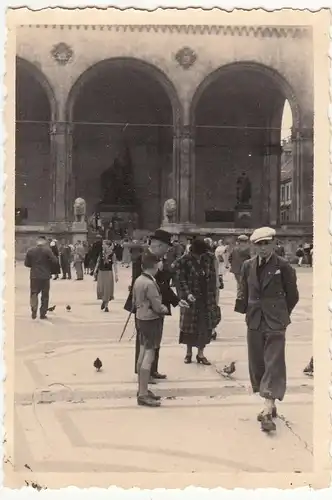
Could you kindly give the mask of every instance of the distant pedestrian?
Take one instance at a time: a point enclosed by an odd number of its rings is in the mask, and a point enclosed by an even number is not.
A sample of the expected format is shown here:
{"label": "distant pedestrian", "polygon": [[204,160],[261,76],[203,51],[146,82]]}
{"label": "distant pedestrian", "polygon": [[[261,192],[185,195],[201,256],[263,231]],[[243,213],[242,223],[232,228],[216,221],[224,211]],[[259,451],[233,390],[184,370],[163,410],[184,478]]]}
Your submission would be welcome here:
{"label": "distant pedestrian", "polygon": [[61,271],[60,267],[59,256],[59,250],[58,246],[57,241],[56,239],[51,239],[50,243],[50,247],[52,252],[57,259],[58,263],[54,270],[54,280],[57,280]]}
{"label": "distant pedestrian", "polygon": [[310,246],[310,255],[309,266],[312,267],[313,267],[313,262],[314,248],[312,243]]}
{"label": "distant pedestrian", "polygon": [[49,305],[49,301],[50,281],[52,274],[56,274],[57,267],[59,264],[57,257],[53,253],[47,243],[46,238],[41,236],[37,239],[36,246],[28,250],[25,259],[25,267],[30,268],[30,299],[31,315],[32,319],[36,319],[38,307],[38,297],[41,292],[40,319],[47,319],[46,315]]}
{"label": "distant pedestrian", "polygon": [[310,266],[310,261],[311,247],[309,243],[305,243],[303,249],[304,253],[303,264]]}
{"label": "distant pedestrian", "polygon": [[237,285],[237,292],[238,294],[240,284],[241,276],[241,270],[243,263],[251,258],[251,254],[250,250],[249,239],[246,235],[240,235],[237,240],[237,244],[236,245],[231,252],[229,258],[230,268],[230,272],[234,275]]}
{"label": "distant pedestrian", "polygon": [[304,245],[300,244],[297,249],[296,252],[296,256],[298,260],[298,266],[301,267],[303,262],[304,256],[304,251],[303,246]]}
{"label": "distant pedestrian", "polygon": [[217,259],[219,266],[219,273],[218,271],[219,276],[222,276],[222,283],[224,277],[226,273],[229,268],[229,246],[224,244],[223,240],[219,240],[218,245],[215,251],[215,255]]}
{"label": "distant pedestrian", "polygon": [[97,278],[97,299],[102,301],[101,308],[104,312],[109,312],[109,302],[114,299],[114,282],[118,283],[117,261],[114,252],[114,246],[110,240],[103,240],[102,247],[98,257],[94,273]]}
{"label": "distant pedestrian", "polygon": [[68,279],[71,280],[71,269],[72,255],[72,251],[70,245],[64,240],[63,239],[59,249],[60,255],[60,264],[62,272],[62,280]]}
{"label": "distant pedestrian", "polygon": [[102,243],[103,239],[101,235],[97,233],[96,238],[96,239],[92,245],[90,252],[90,265],[91,273],[94,277],[95,282],[97,279],[97,274],[93,272],[95,271],[97,261],[102,249]]}
{"label": "distant pedestrian", "polygon": [[278,241],[276,245],[275,251],[276,255],[280,255],[279,256],[284,258],[285,256],[285,249],[283,245],[282,245],[280,241]]}
{"label": "distant pedestrian", "polygon": [[81,241],[80,240],[74,245],[73,258],[73,262],[76,273],[76,280],[83,280],[84,276],[83,271],[83,265],[85,257],[85,250],[83,245]]}
{"label": "distant pedestrian", "polygon": [[288,261],[276,255],[274,250],[275,229],[264,227],[254,231],[251,237],[257,256],[245,261],[242,268],[240,289],[236,299],[235,311],[246,315],[249,368],[249,372],[253,393],[259,393],[265,402],[265,408],[257,417],[261,424],[262,430],[268,432],[277,429],[273,420],[277,415],[275,400],[283,401],[286,389],[285,338],[287,326],[291,323],[290,316],[299,299],[296,273]]}
{"label": "distant pedestrian", "polygon": [[123,244],[122,265],[128,268],[130,267],[131,259],[130,250],[130,246],[131,246],[129,241],[128,238],[126,238],[123,243]]}
{"label": "distant pedestrian", "polygon": [[89,262],[90,258],[90,244],[86,241],[83,242],[84,252],[84,260],[83,264],[84,268],[84,274],[89,274],[90,270]]}

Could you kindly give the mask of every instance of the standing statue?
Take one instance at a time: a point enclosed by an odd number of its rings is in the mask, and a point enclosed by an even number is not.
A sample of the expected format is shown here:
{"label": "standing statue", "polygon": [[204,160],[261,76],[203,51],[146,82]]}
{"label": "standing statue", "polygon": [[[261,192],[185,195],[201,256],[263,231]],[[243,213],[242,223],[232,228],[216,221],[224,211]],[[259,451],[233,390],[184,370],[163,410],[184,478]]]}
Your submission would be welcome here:
{"label": "standing statue", "polygon": [[79,198],[76,199],[74,203],[74,212],[75,222],[83,222],[85,221],[86,209],[86,203],[84,199],[79,197]]}
{"label": "standing statue", "polygon": [[165,201],[163,209],[163,223],[172,223],[176,220],[175,219],[177,208],[177,204],[175,199],[169,199]]}
{"label": "standing statue", "polygon": [[250,205],[251,201],[252,194],[251,189],[251,182],[246,173],[244,171],[241,176],[237,178],[236,187],[236,191],[237,205]]}
{"label": "standing statue", "polygon": [[132,166],[129,148],[125,147],[123,151],[115,158],[112,165],[101,174],[100,183],[101,186],[102,202],[106,204],[116,205],[131,206],[135,204],[135,191],[133,187],[133,183]]}

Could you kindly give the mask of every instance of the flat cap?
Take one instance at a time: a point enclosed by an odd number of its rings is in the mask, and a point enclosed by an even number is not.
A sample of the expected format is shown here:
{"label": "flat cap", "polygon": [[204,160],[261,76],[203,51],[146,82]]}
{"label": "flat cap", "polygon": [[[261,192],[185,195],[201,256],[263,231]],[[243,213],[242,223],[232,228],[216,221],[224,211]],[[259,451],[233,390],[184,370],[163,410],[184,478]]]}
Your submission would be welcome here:
{"label": "flat cap", "polygon": [[248,241],[249,237],[248,239],[248,236],[244,235],[239,235],[238,240],[239,241],[244,241],[242,242]]}
{"label": "flat cap", "polygon": [[261,241],[269,241],[273,239],[276,235],[276,231],[272,228],[268,227],[262,227],[257,229],[253,232],[253,233],[250,238],[251,242],[255,244]]}

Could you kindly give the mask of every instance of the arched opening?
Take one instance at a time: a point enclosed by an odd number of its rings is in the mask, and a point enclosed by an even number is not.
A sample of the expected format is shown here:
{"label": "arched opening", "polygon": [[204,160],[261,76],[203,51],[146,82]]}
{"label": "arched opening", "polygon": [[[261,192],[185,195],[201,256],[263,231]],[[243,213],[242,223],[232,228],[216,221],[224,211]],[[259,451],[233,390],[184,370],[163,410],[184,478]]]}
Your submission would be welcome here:
{"label": "arched opening", "polygon": [[280,177],[280,223],[285,224],[294,220],[293,192],[294,155],[293,149],[292,132],[293,122],[292,111],[288,100],[286,100],[283,109],[281,129],[281,144],[282,150],[281,154]]}
{"label": "arched opening", "polygon": [[50,218],[50,211],[52,200],[52,165],[50,136],[49,132],[51,120],[55,118],[55,102],[52,90],[45,78],[34,65],[17,57],[16,64],[16,144],[15,167],[15,202],[16,224],[35,224],[48,222]]}
{"label": "arched opening", "polygon": [[174,90],[164,75],[155,68],[146,63],[133,59],[110,59],[96,64],[82,75],[73,88],[68,101],[68,118],[74,124],[72,142],[72,176],[73,180],[72,197],[83,197],[87,204],[87,214],[91,215],[100,209],[100,203],[111,206],[116,213],[126,210],[126,206],[132,206],[139,217],[138,228],[151,230],[161,223],[161,211],[163,202],[173,194],[173,183],[172,154],[173,148],[173,124],[176,119],[178,106]]}
{"label": "arched opening", "polygon": [[234,63],[221,68],[208,77],[198,89],[192,103],[192,119],[196,126],[195,179],[195,223],[223,227],[253,227],[263,224],[279,225],[280,221],[280,173],[282,117],[286,98],[290,101],[295,122],[299,123],[299,115],[293,92],[288,85],[280,76],[270,69],[254,63]]}

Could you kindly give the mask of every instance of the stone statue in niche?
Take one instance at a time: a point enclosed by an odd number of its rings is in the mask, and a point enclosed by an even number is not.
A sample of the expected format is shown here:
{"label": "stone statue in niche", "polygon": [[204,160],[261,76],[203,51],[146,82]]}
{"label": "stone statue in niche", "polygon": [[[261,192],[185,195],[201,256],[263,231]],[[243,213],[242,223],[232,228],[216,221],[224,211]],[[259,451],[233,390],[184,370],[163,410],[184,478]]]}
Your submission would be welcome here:
{"label": "stone statue in niche", "polygon": [[101,186],[102,203],[112,205],[131,206],[135,204],[135,191],[133,185],[132,163],[129,149],[126,145],[115,158],[112,165],[101,174],[100,182]]}
{"label": "stone statue in niche", "polygon": [[74,204],[74,212],[75,222],[85,222],[86,210],[86,203],[84,199],[79,197],[80,198],[75,199]]}
{"label": "stone statue in niche", "polygon": [[172,199],[169,199],[165,201],[163,209],[163,223],[174,223],[176,214],[177,206],[176,200]]}
{"label": "stone statue in niche", "polygon": [[251,205],[251,199],[252,195],[251,182],[246,173],[244,171],[238,178],[236,184],[236,192],[237,206],[246,206]]}

